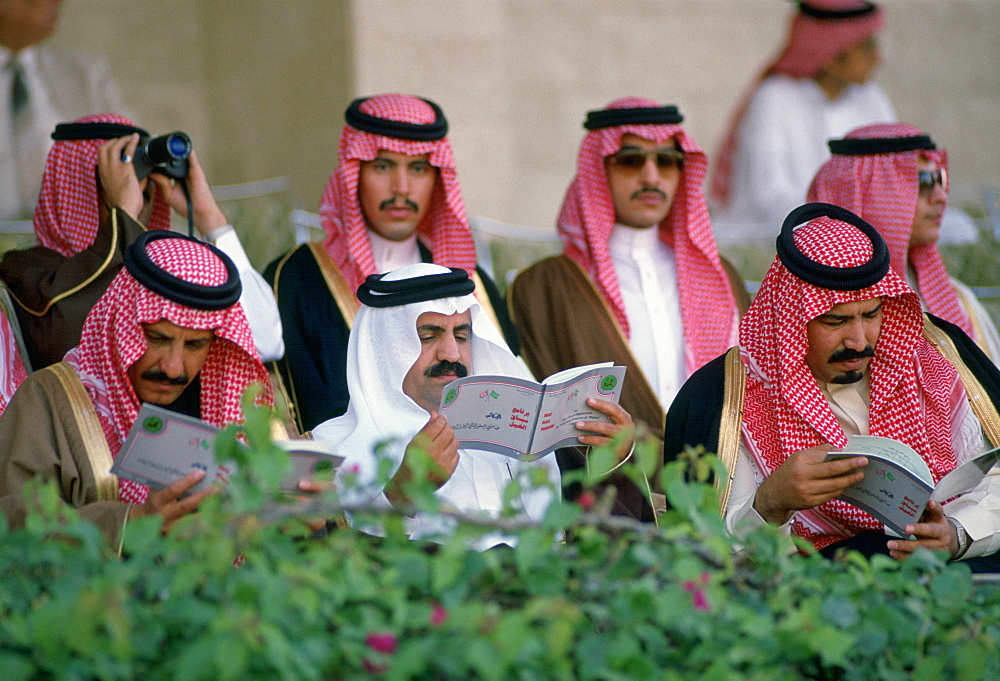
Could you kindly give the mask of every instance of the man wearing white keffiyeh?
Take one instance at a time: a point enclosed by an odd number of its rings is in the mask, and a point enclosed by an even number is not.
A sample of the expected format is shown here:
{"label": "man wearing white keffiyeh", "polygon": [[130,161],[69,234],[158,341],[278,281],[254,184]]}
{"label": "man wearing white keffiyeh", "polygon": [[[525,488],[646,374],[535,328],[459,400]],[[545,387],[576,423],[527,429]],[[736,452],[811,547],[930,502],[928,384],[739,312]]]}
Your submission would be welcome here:
{"label": "man wearing white keffiyeh", "polygon": [[[372,502],[377,505],[406,504],[404,482],[412,473],[410,462],[415,444],[425,450],[440,468],[429,475],[445,508],[495,518],[503,509],[503,492],[508,483],[532,468],[543,468],[551,486],[523,491],[514,503],[527,518],[539,520],[550,501],[558,495],[560,478],[555,455],[547,455],[534,462],[524,462],[491,452],[460,448],[448,423],[436,411],[442,389],[448,382],[468,373],[531,377],[521,363],[508,349],[496,327],[485,317],[472,291],[472,283],[462,271],[431,264],[415,264],[393,271],[377,280],[391,288],[404,288],[409,280],[413,285],[395,301],[368,288],[374,276],[358,291],[363,303],[349,337],[347,372],[350,402],[346,415],[321,423],[313,435],[331,442],[346,459],[340,471],[356,471],[362,490],[349,501]],[[587,423],[582,444],[599,444],[632,421],[622,409],[610,403],[607,408],[616,424]],[[385,451],[393,463],[393,476],[384,490],[376,482],[378,459],[374,453],[377,444],[392,441]],[[408,528],[415,537],[439,534],[449,529],[439,520],[417,515]],[[475,544],[480,550],[512,539],[492,533]]]}

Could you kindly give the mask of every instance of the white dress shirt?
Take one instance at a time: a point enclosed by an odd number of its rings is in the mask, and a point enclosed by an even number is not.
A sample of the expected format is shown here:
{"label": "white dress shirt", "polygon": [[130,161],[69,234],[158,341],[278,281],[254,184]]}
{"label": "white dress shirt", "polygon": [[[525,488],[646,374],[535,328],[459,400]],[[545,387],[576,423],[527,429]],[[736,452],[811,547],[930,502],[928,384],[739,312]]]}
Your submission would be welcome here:
{"label": "white dress shirt", "polygon": [[630,327],[630,347],[649,383],[664,409],[668,407],[686,379],[685,349],[675,258],[671,249],[661,241],[656,228],[638,229],[615,224],[608,243]]}
{"label": "white dress shirt", "polygon": [[797,79],[782,75],[773,75],[763,80],[752,97],[740,126],[733,158],[730,207],[714,217],[724,230],[733,230],[740,225],[755,225],[755,231],[773,239],[783,220],[792,209],[804,203],[810,182],[819,168],[830,156],[827,140],[842,137],[855,128],[874,123],[896,121],[895,113],[882,89],[871,81],[862,85],[851,84],[836,98],[831,101],[816,82],[808,78]]}

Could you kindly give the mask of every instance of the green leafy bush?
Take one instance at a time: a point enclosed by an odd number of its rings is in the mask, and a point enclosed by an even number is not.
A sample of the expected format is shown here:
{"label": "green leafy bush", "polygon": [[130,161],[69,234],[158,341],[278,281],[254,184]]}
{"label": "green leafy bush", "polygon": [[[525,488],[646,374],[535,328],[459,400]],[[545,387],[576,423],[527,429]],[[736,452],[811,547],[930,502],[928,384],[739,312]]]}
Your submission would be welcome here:
{"label": "green leafy bush", "polygon": [[164,538],[155,519],[142,519],[129,525],[123,559],[112,555],[95,528],[61,507],[51,486],[38,489],[39,508],[22,531],[0,527],[0,679],[185,679],[561,679],[994,679],[1000,674],[1000,591],[974,586],[967,569],[926,553],[904,562],[851,558],[841,562],[790,555],[774,531],[752,535],[737,552],[718,519],[711,486],[688,478],[704,478],[712,457],[671,464],[664,473],[664,486],[674,506],[660,528],[626,526],[602,515],[600,499],[587,512],[577,504],[553,504],[542,526],[517,529],[518,546],[477,553],[466,549],[466,537],[483,529],[482,523],[465,525],[440,545],[408,541],[396,516],[384,515],[386,536],[377,538],[341,528],[321,538],[309,537],[297,515],[331,512],[332,495],[285,509],[270,507],[260,490],[280,480],[287,460],[266,441],[266,413],[252,412],[248,424],[249,454],[238,451],[230,434],[220,440],[220,454],[244,464],[226,494],[215,495]]}

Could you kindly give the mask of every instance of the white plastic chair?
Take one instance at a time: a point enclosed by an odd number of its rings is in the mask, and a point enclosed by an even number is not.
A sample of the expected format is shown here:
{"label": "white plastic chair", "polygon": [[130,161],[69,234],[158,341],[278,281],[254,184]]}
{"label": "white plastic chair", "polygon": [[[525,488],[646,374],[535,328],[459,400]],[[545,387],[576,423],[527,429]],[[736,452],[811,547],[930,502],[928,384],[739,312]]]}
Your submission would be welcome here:
{"label": "white plastic chair", "polygon": [[476,247],[478,263],[488,273],[503,293],[519,271],[546,257],[562,253],[563,245],[555,230],[523,226],[511,225],[483,217],[474,216],[469,219]]}

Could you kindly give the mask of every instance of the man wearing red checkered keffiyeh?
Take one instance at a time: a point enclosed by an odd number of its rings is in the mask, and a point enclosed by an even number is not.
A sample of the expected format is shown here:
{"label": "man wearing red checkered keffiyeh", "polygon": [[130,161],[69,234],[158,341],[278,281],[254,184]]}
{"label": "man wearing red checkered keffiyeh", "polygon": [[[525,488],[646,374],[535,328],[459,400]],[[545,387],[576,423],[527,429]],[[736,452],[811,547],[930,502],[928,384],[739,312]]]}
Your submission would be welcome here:
{"label": "man wearing red checkered keffiyeh", "polygon": [[[902,559],[919,546],[950,551],[953,556],[970,558],[993,554],[1000,546],[1000,475],[990,475],[969,493],[942,506],[933,501],[923,519],[906,528],[917,540],[888,539],[874,517],[834,497],[859,479],[863,458],[824,462],[829,450],[845,446],[849,435],[878,435],[907,443],[926,462],[934,482],[985,448],[983,435],[1000,425],[995,405],[1000,403],[1000,373],[958,327],[922,314],[917,296],[889,265],[888,249],[873,227],[848,211],[828,204],[806,204],[786,218],[776,257],[740,326],[740,344],[693,376],[678,396],[667,418],[667,456],[676,455],[687,444],[702,444],[718,452],[731,474],[731,484],[723,484],[723,506],[728,528],[739,533],[765,522],[781,525],[827,552],[846,541]],[[984,404],[969,406],[973,393]]]}
{"label": "man wearing red checkered keffiyeh", "polygon": [[621,403],[632,416],[659,431],[665,409],[687,376],[735,342],[739,311],[748,305],[740,277],[718,254],[701,187],[708,166],[705,155],[680,124],[683,119],[675,106],[663,106],[646,98],[628,97],[611,102],[606,109],[589,112],[575,176],[565,196],[557,227],[565,246],[563,255],[544,260],[518,275],[508,296],[526,360],[538,378],[574,366],[610,360],[629,367]]}
{"label": "man wearing red checkered keffiyeh", "polygon": [[205,494],[199,493],[178,501],[176,497],[201,479],[195,473],[154,494],[146,487],[108,473],[144,401],[197,417],[216,427],[242,421],[241,396],[253,384],[263,387],[257,401],[268,405],[273,402],[268,376],[258,357],[239,299],[241,288],[237,267],[217,248],[168,232],[147,232],[126,251],[126,264],[87,316],[79,345],[67,354],[66,360],[31,375],[16,393],[0,423],[0,438],[5,444],[0,465],[0,505],[14,526],[23,521],[25,510],[22,487],[29,478],[55,478],[65,500],[112,538],[119,536],[128,517],[156,513],[164,517],[166,527],[179,516],[195,509]]}
{"label": "man wearing red checkered keffiyeh", "polygon": [[886,94],[872,79],[881,58],[875,37],[885,24],[883,9],[865,0],[806,0],[797,3],[783,50],[761,72],[740,99],[714,163],[710,187],[717,233],[722,238],[737,240],[755,236],[773,237],[774,229],[791,209],[800,204],[815,170],[829,157],[825,142],[863,124],[897,120]]}
{"label": "man wearing red checkered keffiyeh", "polygon": [[808,200],[834,204],[853,211],[876,227],[888,244],[894,270],[906,279],[918,293],[925,308],[935,315],[959,326],[996,362],[1000,357],[1000,337],[988,313],[964,284],[949,277],[937,246],[948,195],[948,152],[937,148],[931,138],[914,126],[901,123],[881,123],[852,130],[844,139],[829,141],[832,157],[820,168],[809,189]]}
{"label": "man wearing red checkered keffiyeh", "polygon": [[[188,187],[193,226],[205,238],[225,252],[237,264],[243,283],[247,314],[260,353],[267,361],[283,355],[278,310],[269,286],[251,264],[238,237],[215,200],[194,150],[187,159],[186,177],[178,181],[144,165],[143,177],[132,161],[138,145],[150,138],[149,133],[116,114],[97,114],[57,125],[52,135],[54,143],[48,155],[34,220],[38,245],[28,249],[6,252],[0,262],[0,276],[11,293],[31,366],[36,370],[59,361],[77,342],[86,315],[120,269],[123,250],[147,229],[166,230],[171,227],[171,207],[184,217],[189,206],[181,183]],[[112,225],[110,207],[123,207],[129,217]]]}
{"label": "man wearing red checkered keffiyeh", "polygon": [[486,314],[500,327],[516,355],[516,337],[508,320],[505,303],[484,271],[477,269],[475,247],[458,181],[447,121],[435,103],[414,96],[392,93],[357,99],[347,109],[340,139],[338,163],[324,191],[319,213],[326,237],[321,243],[303,244],[270,266],[265,275],[272,281],[282,316],[286,353],[281,365],[282,377],[296,407],[300,428],[307,430],[324,421],[343,414],[347,407],[346,358],[347,338],[359,305],[354,293],[367,276],[422,262],[463,269],[480,280],[476,294]]}

